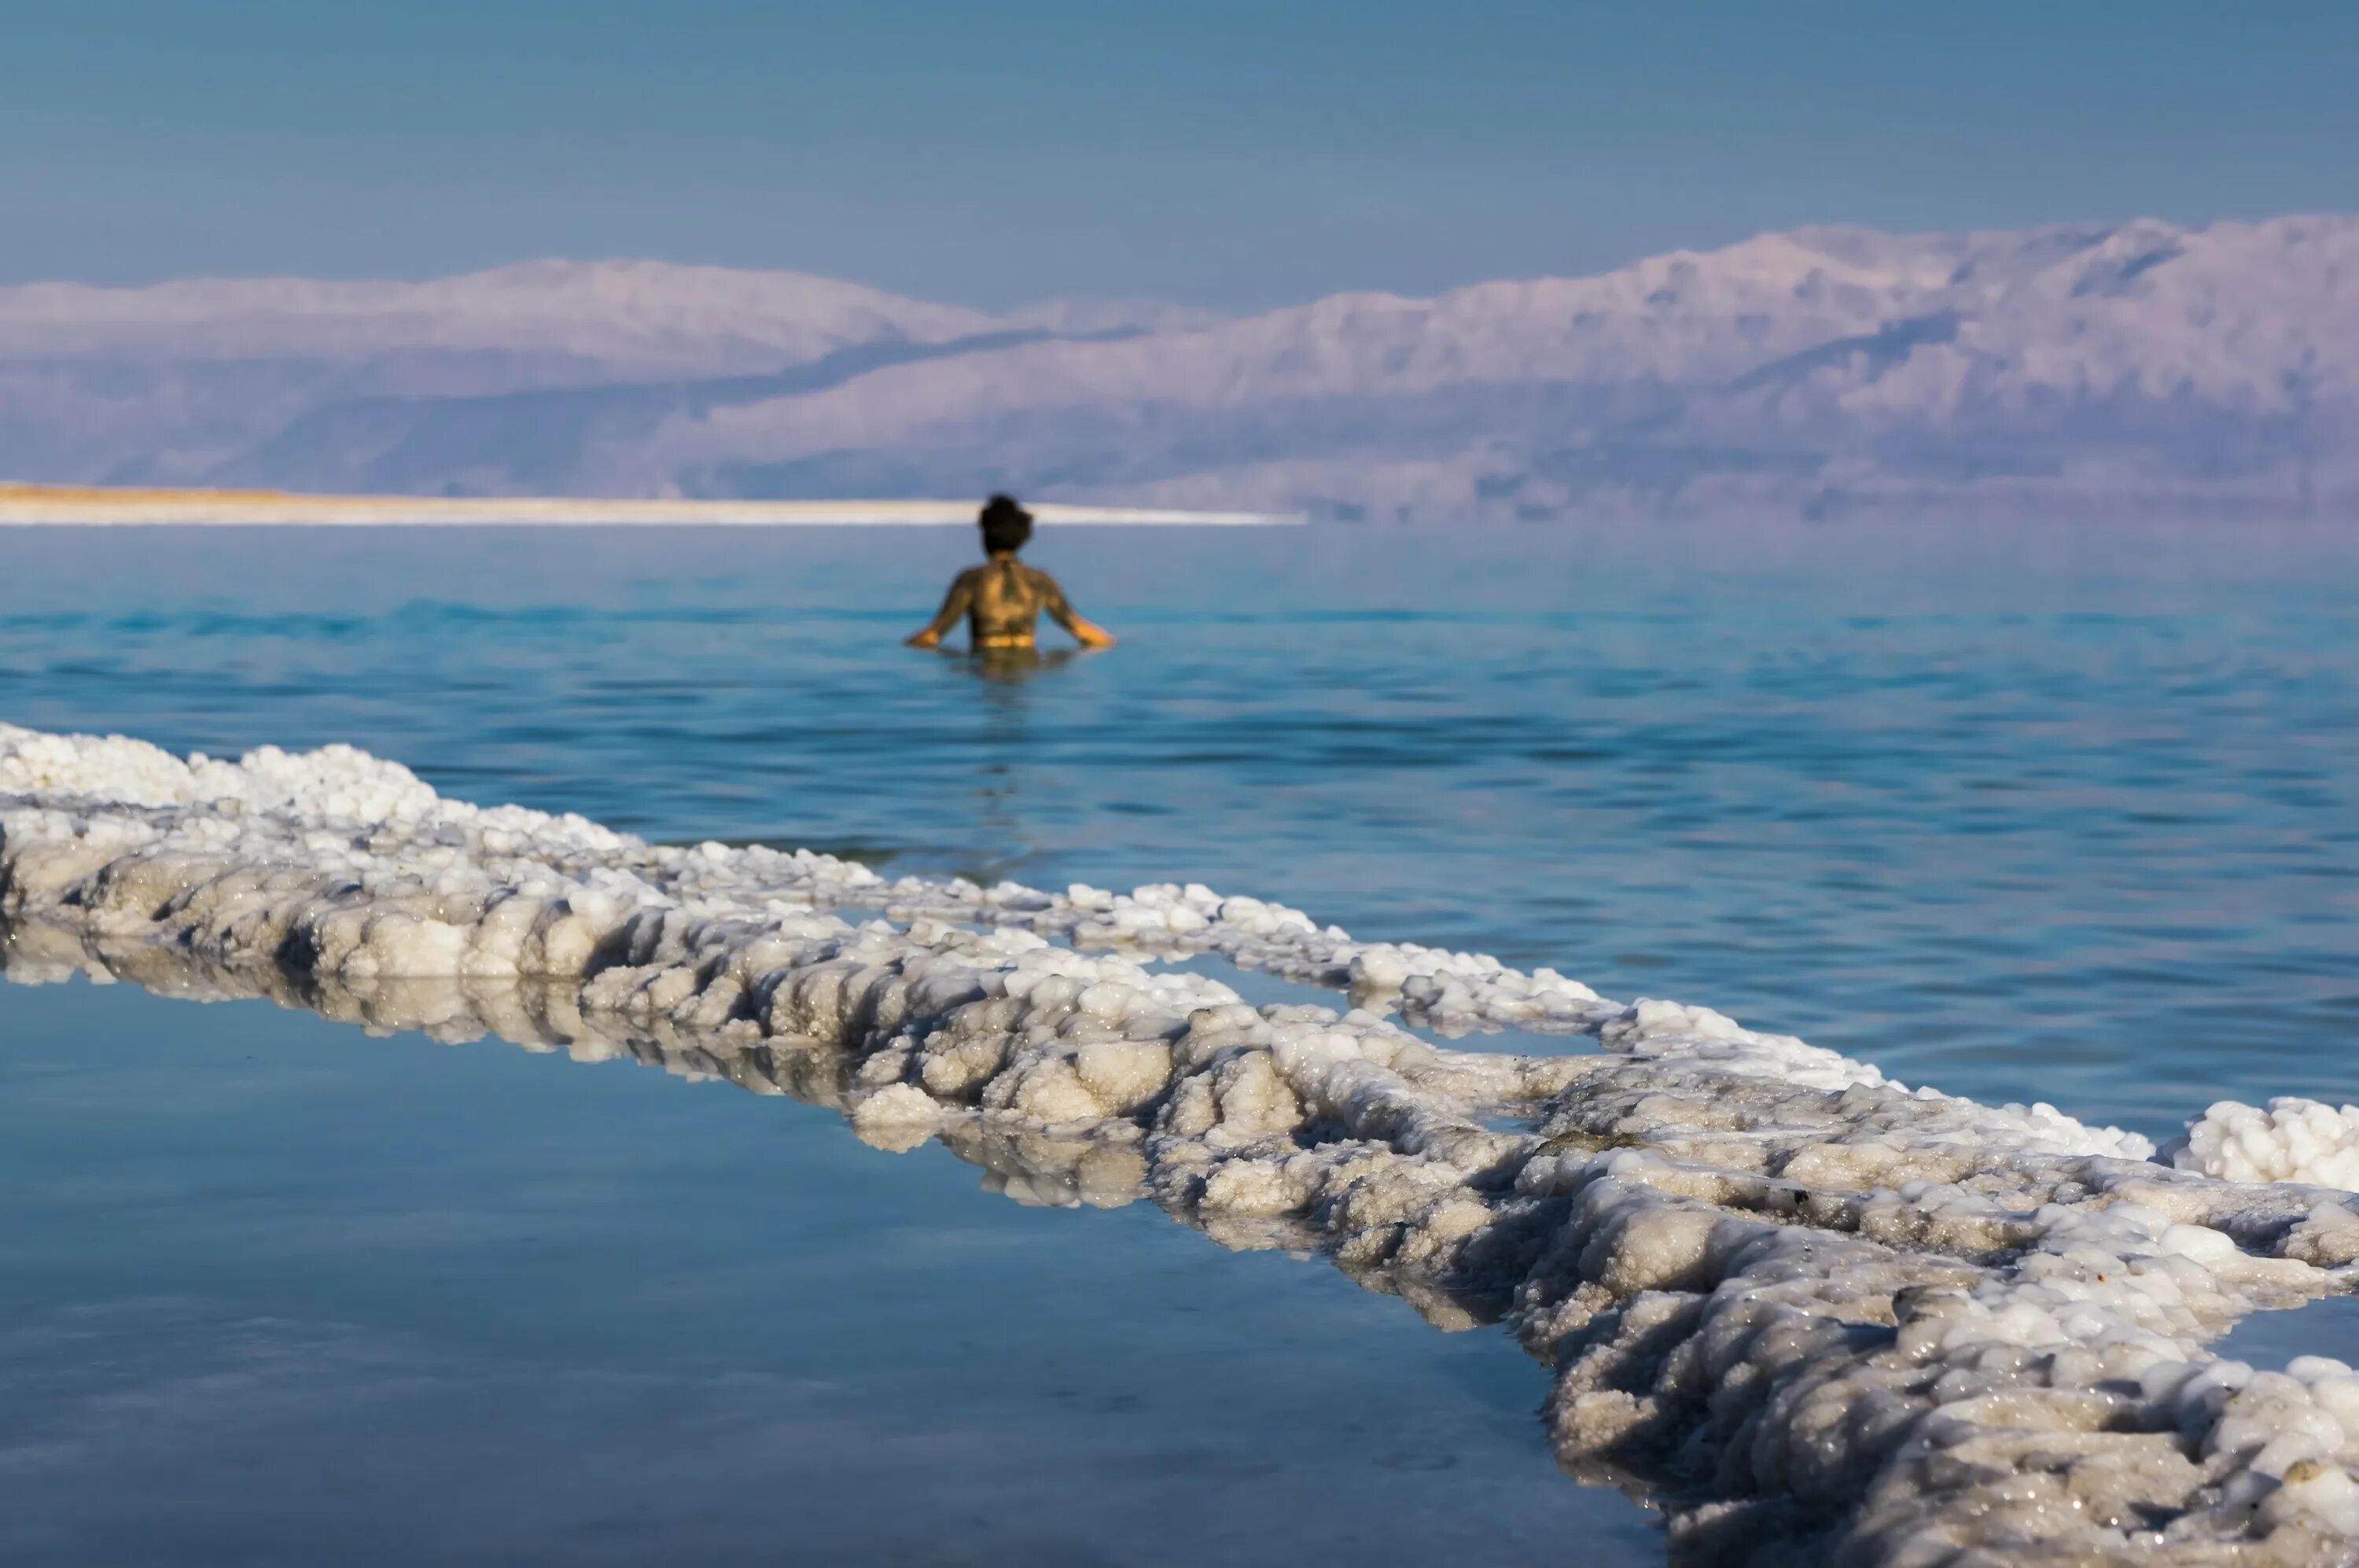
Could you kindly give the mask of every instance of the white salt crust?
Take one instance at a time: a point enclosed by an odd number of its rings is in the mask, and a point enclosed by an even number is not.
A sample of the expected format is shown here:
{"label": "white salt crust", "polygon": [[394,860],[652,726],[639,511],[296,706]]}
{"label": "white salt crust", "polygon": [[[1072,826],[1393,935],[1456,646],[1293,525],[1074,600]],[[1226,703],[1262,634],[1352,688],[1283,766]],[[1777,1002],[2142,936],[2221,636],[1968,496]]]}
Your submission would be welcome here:
{"label": "white salt crust", "polygon": [[[1226,1246],[1312,1249],[1449,1327],[1502,1317],[1556,1377],[1548,1419],[1562,1463],[1663,1504],[1675,1561],[1693,1563],[2359,1563],[2359,1374],[2313,1356],[2276,1374],[2211,1357],[2201,1346],[2242,1313],[2352,1288],[2359,1225],[2349,1186],[2359,1114],[2288,1101],[2212,1107],[2167,1167],[2136,1134],[2082,1125],[2045,1105],[1992,1107],[1887,1082],[1875,1068],[1675,1002],[1611,1003],[1561,975],[1404,944],[1361,942],[1283,907],[1190,886],[1063,892],[899,878],[810,852],[650,845],[576,817],[445,800],[403,768],[346,747],[186,762],[134,739],[51,735],[0,725],[0,904],[11,979],[120,976],[183,995],[265,995],[375,1027],[502,1037],[592,1060],[624,1054],[834,1106],[882,1149],[940,1138],[1022,1201],[1114,1203],[1147,1197]],[[1212,979],[1150,967],[1156,957],[1195,952],[1350,993],[1350,1007],[1249,1007]],[[1390,1019],[1590,1034],[1601,1053],[1534,1057],[1439,1050]]]}
{"label": "white salt crust", "polygon": [[2359,1190],[2359,1106],[2334,1107],[2299,1096],[2272,1097],[2264,1110],[2233,1101],[2219,1101],[2189,1126],[2185,1138],[2172,1148],[2172,1162],[2180,1167],[2236,1181],[2294,1181]]}

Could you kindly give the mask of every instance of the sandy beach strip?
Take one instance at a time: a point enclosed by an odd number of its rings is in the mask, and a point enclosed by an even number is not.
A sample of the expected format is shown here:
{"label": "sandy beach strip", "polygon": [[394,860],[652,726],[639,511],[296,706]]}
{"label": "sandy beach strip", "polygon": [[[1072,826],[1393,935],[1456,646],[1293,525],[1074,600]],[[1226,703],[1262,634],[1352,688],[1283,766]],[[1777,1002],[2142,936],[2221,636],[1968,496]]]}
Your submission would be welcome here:
{"label": "sandy beach strip", "polygon": [[[316,495],[265,490],[56,485],[0,484],[0,526],[178,526],[199,525],[337,527],[492,526],[721,526],[742,527],[973,525],[977,511],[975,500],[719,500],[548,497],[450,497],[388,495]],[[1079,506],[1049,503],[1029,507],[1042,524],[1114,526],[1267,526],[1300,523],[1300,515]]]}

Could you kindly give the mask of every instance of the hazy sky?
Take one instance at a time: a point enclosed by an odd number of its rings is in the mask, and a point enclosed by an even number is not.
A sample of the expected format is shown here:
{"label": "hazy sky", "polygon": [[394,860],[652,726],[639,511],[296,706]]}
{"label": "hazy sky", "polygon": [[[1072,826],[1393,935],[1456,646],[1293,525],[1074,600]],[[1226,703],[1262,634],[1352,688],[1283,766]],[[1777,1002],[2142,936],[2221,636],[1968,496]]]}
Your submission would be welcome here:
{"label": "hazy sky", "polygon": [[0,278],[133,281],[196,274],[432,275],[539,256],[637,256],[821,271],[919,295],[993,305],[1058,294],[1147,294],[1238,307],[1364,287],[1419,292],[1493,277],[1595,270],[1651,251],[1822,220],[1904,229],[2359,208],[2359,2],[1774,3],[1232,0],[827,5],[689,0],[8,0],[0,21]]}

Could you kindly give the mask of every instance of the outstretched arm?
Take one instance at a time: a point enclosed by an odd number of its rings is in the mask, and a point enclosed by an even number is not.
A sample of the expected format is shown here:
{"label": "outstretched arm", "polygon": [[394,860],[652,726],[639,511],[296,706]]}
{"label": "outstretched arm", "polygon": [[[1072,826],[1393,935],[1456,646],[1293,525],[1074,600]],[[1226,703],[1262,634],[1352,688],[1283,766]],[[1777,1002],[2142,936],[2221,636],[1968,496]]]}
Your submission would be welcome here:
{"label": "outstretched arm", "polygon": [[906,646],[923,648],[939,648],[942,636],[969,612],[973,597],[972,572],[962,572],[954,579],[937,615],[925,628],[905,639]]}
{"label": "outstretched arm", "polygon": [[1041,572],[1045,593],[1043,607],[1053,619],[1085,648],[1102,648],[1113,647],[1117,639],[1114,635],[1083,617],[1074,611],[1053,578]]}

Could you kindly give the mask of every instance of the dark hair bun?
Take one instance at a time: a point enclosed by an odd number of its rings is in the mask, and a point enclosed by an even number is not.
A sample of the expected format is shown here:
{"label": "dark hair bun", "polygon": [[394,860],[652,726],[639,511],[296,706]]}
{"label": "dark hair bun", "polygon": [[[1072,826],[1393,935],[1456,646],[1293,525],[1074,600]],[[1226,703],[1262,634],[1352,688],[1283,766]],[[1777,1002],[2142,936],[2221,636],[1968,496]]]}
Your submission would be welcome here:
{"label": "dark hair bun", "polygon": [[1011,496],[1005,494],[995,494],[981,509],[979,520],[986,550],[1017,550],[1030,538],[1033,516]]}

